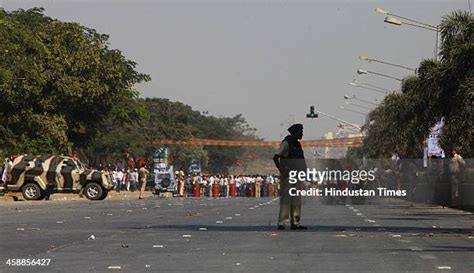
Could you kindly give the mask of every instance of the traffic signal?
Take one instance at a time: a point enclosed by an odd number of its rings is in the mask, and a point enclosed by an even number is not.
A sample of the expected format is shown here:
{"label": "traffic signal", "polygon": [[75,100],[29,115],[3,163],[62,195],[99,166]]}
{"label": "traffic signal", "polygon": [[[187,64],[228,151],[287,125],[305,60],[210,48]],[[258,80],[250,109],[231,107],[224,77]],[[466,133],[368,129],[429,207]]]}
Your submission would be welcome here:
{"label": "traffic signal", "polygon": [[305,116],[308,118],[318,118],[318,114],[316,113],[315,112],[315,108],[314,106],[310,106],[310,113],[309,113]]}

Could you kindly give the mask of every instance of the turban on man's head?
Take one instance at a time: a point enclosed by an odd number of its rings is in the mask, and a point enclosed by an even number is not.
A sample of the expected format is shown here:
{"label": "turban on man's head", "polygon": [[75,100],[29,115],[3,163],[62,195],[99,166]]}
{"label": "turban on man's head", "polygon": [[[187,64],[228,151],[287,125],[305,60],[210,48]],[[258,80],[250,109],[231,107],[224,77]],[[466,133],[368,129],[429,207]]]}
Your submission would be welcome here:
{"label": "turban on man's head", "polygon": [[291,134],[293,134],[303,129],[303,125],[301,124],[295,124],[293,125],[287,129],[290,133]]}

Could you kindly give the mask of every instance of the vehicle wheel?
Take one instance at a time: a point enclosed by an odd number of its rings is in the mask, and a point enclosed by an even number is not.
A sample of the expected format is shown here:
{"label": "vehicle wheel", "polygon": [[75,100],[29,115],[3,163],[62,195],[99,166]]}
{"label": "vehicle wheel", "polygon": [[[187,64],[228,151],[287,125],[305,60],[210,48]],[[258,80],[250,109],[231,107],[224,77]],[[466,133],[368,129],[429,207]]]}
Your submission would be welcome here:
{"label": "vehicle wheel", "polygon": [[102,186],[97,183],[93,182],[91,182],[86,185],[84,189],[84,195],[90,200],[102,200],[100,199],[104,193]]}
{"label": "vehicle wheel", "polygon": [[25,200],[40,200],[44,198],[44,193],[42,189],[35,183],[26,183],[22,188],[22,194]]}
{"label": "vehicle wheel", "polygon": [[101,196],[99,200],[104,200],[108,195],[108,191],[104,190],[102,195]]}

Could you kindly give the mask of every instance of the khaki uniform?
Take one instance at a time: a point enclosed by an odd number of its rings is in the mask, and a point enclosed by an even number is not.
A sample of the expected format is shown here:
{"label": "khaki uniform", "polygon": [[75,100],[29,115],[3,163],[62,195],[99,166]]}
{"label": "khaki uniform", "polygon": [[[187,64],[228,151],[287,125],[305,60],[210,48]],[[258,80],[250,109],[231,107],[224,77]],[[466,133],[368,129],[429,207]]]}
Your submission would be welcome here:
{"label": "khaki uniform", "polygon": [[[290,145],[287,137],[280,145],[278,153],[281,159],[282,172],[280,174],[280,208],[278,221],[278,225],[287,225],[291,221],[291,225],[298,226],[300,225],[301,213],[301,196],[290,196],[289,191],[292,187],[301,188],[301,183],[291,184],[289,182],[289,171],[302,169],[303,167],[298,164],[304,162],[304,156],[301,147],[294,147],[298,145]],[[295,153],[301,153],[300,157],[295,157]],[[298,140],[293,140],[295,141],[299,144]],[[304,169],[306,169],[305,165]]]}
{"label": "khaki uniform", "polygon": [[450,160],[449,167],[451,174],[451,203],[453,206],[457,206],[459,202],[459,185],[460,181],[459,178],[459,174],[466,163],[465,162],[461,156],[457,154],[455,154]]}
{"label": "khaki uniform", "polygon": [[144,167],[141,167],[138,172],[139,174],[140,192],[139,198],[142,198],[143,196],[143,194],[146,188],[147,178],[150,172]]}
{"label": "khaki uniform", "polygon": [[180,171],[178,174],[180,184],[179,182],[179,184],[178,191],[180,196],[184,196],[185,177],[185,175],[183,171]]}
{"label": "khaki uniform", "polygon": [[255,180],[255,197],[259,198],[260,196],[261,198],[261,184],[263,180],[259,175]]}

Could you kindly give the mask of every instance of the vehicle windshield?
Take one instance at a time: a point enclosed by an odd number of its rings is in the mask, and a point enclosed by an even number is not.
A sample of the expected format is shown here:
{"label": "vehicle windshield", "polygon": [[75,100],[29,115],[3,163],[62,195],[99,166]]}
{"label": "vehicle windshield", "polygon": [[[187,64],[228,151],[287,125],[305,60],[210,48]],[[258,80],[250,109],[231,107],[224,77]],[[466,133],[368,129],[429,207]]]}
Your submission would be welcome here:
{"label": "vehicle windshield", "polygon": [[74,161],[76,165],[79,170],[84,171],[86,168],[85,164],[83,163],[78,159],[74,159]]}

